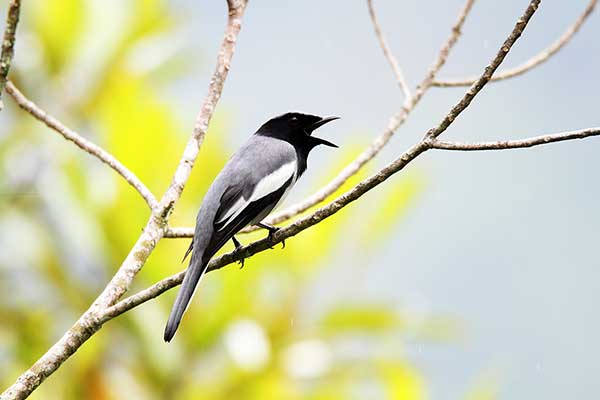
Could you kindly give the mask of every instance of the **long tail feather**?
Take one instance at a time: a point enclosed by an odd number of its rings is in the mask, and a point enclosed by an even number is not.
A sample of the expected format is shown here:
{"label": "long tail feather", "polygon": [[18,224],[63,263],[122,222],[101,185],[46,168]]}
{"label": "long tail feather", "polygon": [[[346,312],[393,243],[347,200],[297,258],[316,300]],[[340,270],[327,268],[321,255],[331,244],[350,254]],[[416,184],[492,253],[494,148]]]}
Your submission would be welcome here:
{"label": "long tail feather", "polygon": [[170,314],[167,324],[165,328],[164,337],[165,342],[170,342],[175,334],[180,322],[192,299],[200,279],[205,271],[208,262],[203,260],[203,257],[192,254],[192,258],[189,265],[179,292]]}

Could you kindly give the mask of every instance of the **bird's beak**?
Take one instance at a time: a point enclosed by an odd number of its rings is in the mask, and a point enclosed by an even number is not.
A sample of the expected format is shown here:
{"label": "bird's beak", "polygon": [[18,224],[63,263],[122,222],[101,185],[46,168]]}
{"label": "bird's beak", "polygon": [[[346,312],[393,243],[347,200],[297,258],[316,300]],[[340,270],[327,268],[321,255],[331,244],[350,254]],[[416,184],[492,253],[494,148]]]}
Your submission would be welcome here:
{"label": "bird's beak", "polygon": [[[309,129],[310,133],[327,123],[336,120],[340,118],[335,116],[331,116],[329,117],[325,117],[321,119],[315,123],[310,126]],[[318,145],[318,144],[322,144],[331,147],[337,148],[338,146],[335,144],[324,139],[316,137],[313,137],[314,142]]]}
{"label": "bird's beak", "polygon": [[310,126],[309,129],[311,132],[317,129],[323,125],[334,120],[336,120],[340,118],[335,116],[329,116],[331,117],[327,117],[321,118],[321,119]]}

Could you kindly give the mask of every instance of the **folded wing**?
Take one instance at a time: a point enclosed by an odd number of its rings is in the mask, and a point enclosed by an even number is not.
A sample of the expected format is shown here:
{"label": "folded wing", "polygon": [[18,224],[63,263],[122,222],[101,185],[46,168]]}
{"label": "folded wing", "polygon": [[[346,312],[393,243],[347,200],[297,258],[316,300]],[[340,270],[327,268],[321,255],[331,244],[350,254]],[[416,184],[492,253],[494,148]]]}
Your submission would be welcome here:
{"label": "folded wing", "polygon": [[225,190],[221,198],[219,207],[213,223],[214,228],[212,240],[207,249],[209,254],[223,246],[234,234],[250,223],[254,223],[268,215],[286,193],[288,188],[295,182],[297,166],[294,160],[282,165],[270,173],[264,176],[253,185],[249,185],[247,181],[243,181],[238,184],[232,185]]}

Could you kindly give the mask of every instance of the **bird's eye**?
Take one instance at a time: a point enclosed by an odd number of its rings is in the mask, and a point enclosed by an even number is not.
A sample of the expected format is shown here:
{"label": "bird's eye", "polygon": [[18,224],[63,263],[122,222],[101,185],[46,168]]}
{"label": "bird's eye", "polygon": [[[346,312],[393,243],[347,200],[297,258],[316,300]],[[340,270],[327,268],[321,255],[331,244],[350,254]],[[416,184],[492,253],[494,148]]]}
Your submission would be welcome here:
{"label": "bird's eye", "polygon": [[291,118],[291,121],[295,122],[299,119],[298,118],[294,116],[294,117]]}

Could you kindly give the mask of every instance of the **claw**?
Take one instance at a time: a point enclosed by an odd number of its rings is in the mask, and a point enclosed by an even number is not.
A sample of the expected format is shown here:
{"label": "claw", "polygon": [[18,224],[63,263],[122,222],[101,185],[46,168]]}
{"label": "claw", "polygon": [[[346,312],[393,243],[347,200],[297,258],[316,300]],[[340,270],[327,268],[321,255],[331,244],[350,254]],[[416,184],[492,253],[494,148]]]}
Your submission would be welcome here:
{"label": "claw", "polygon": [[[234,243],[236,250],[235,249],[236,253],[242,246],[240,242],[233,236],[232,235],[232,240]],[[245,258],[241,258],[243,259],[238,260],[238,263],[240,264],[240,268],[241,270],[244,266],[244,264]]]}
{"label": "claw", "polygon": [[[281,228],[274,228],[273,230],[269,230],[268,237],[268,238],[272,243],[274,240],[273,235],[274,237],[275,232],[276,232]],[[270,249],[272,249],[275,247],[271,246],[270,245]]]}
{"label": "claw", "polygon": [[[258,223],[257,226],[268,230],[268,237],[272,242],[273,240],[273,236],[276,232],[280,230],[281,228],[267,224],[263,223]],[[281,240],[283,250],[285,247],[285,239]],[[270,245],[270,249],[273,249],[272,245],[271,247]]]}

